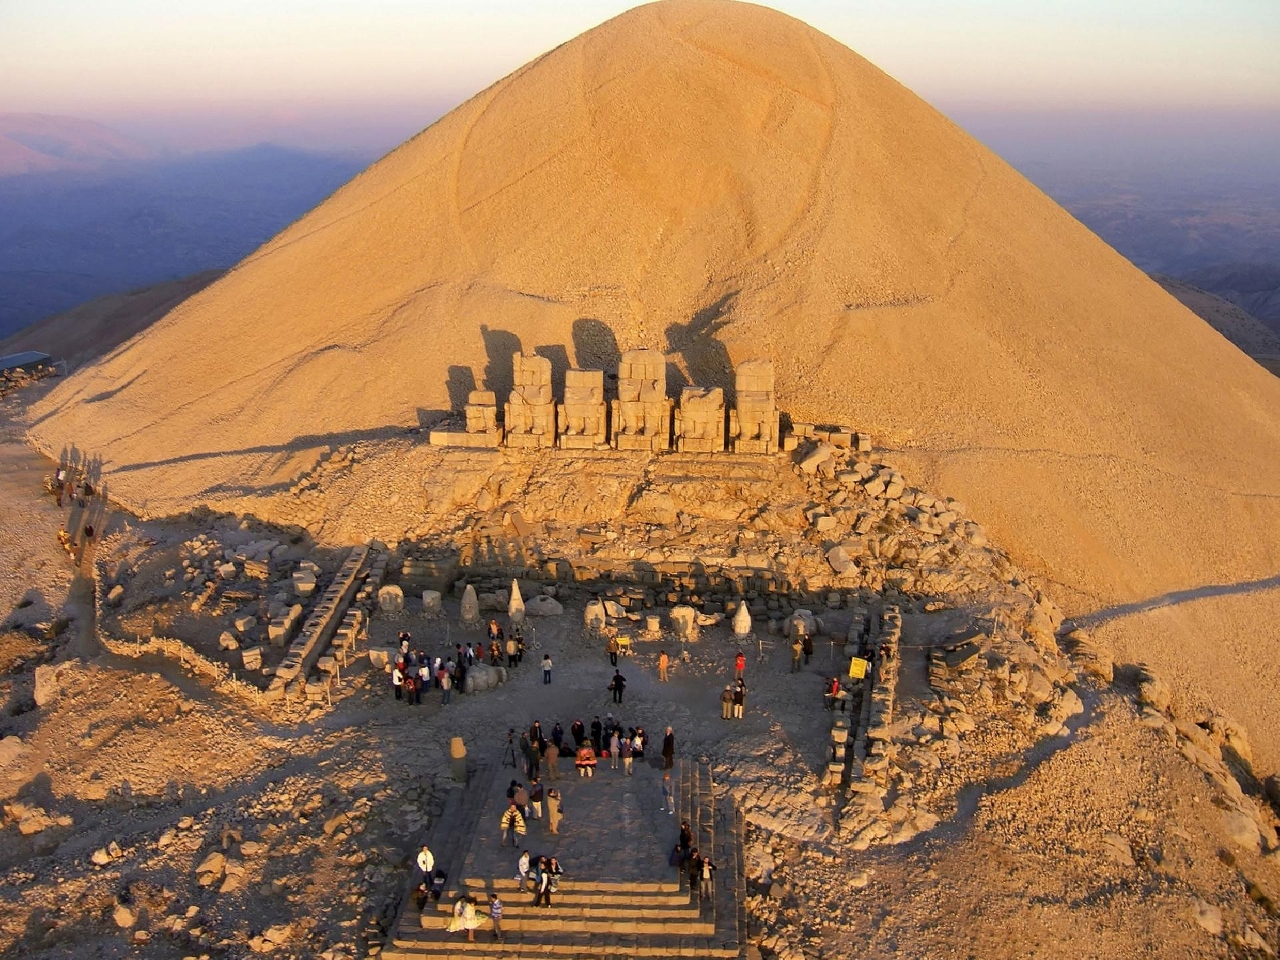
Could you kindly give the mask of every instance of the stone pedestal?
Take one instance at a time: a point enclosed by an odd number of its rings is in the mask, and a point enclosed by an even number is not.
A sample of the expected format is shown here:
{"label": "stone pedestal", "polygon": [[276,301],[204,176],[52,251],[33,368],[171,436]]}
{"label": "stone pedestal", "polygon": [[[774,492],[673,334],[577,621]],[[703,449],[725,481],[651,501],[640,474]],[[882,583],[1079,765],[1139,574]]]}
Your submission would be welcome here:
{"label": "stone pedestal", "polygon": [[723,390],[718,388],[685,387],[682,392],[679,407],[675,414],[675,433],[677,440],[677,449],[681,452],[717,453],[725,450],[725,410]]}
{"label": "stone pedestal", "polygon": [[548,358],[516,352],[513,356],[513,368],[514,387],[505,406],[504,425],[506,445],[512,447],[543,448],[554,446],[556,431],[556,410],[552,395],[552,377],[551,364]]}

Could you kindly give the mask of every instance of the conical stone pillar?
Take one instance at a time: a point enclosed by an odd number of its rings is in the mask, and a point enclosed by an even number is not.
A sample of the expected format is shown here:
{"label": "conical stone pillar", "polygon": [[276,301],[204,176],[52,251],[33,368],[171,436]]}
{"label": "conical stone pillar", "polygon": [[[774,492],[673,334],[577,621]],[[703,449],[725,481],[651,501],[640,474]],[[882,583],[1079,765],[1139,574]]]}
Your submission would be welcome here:
{"label": "conical stone pillar", "polygon": [[521,594],[517,580],[513,578],[512,582],[508,607],[508,616],[511,623],[519,623],[523,621],[525,617],[525,606]]}

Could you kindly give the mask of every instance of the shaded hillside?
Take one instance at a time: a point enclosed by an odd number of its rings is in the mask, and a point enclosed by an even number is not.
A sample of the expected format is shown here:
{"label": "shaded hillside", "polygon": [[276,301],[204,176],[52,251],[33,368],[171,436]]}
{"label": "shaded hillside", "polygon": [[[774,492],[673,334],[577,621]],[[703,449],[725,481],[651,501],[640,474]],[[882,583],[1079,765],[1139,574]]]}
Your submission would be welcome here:
{"label": "shaded hillside", "polygon": [[1154,279],[1167,291],[1252,358],[1280,358],[1280,336],[1259,320],[1228,300],[1180,280],[1153,274]]}
{"label": "shaded hillside", "polygon": [[100,297],[64,313],[41,320],[0,342],[0,353],[12,353],[27,350],[37,350],[68,361],[71,370],[108,353],[162,317],[178,304],[220,277],[223,272],[214,270],[127,292]]}
{"label": "shaded hillside", "polygon": [[[34,410],[33,436],[51,450],[70,440],[102,457],[114,496],[156,515],[210,501],[266,517],[281,514],[305,452],[411,425],[451,406],[450,385],[476,379],[501,392],[509,387],[511,350],[543,350],[559,365],[608,363],[621,347],[655,346],[667,351],[672,383],[730,384],[730,364],[757,355],[776,360],[780,406],[797,418],[857,424],[919,485],[961,500],[1023,568],[1041,576],[1069,612],[1096,625],[1125,660],[1144,660],[1172,678],[1187,702],[1211,702],[1250,726],[1262,767],[1280,760],[1280,383],[979,143],[861,57],[802,23],[755,5],[684,0],[638,8],[564,44],[481,93],[378,163],[112,357],[62,384]],[[392,457],[368,456],[358,468],[386,497],[374,529],[319,522],[327,539],[397,538],[416,528],[422,485]]]}
{"label": "shaded hillside", "polygon": [[1189,282],[1208,290],[1229,301],[1265,323],[1280,336],[1280,264],[1227,264],[1194,271],[1185,276]]}

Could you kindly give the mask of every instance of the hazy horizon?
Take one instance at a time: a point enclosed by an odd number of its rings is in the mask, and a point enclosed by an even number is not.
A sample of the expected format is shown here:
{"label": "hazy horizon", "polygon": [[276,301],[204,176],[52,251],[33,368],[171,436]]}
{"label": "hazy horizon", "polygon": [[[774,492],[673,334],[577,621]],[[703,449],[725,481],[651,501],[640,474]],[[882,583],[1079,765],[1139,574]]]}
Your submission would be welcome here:
{"label": "hazy horizon", "polygon": [[[0,113],[42,113],[91,119],[161,149],[184,152],[237,147],[264,141],[309,149],[379,155],[412,136],[471,96],[544,52],[634,5],[610,0],[568,0],[552,9],[527,7],[509,0],[479,0],[462,11],[438,1],[372,0],[358,5],[341,0],[281,0],[267,7],[242,0],[176,9],[155,0],[94,1],[0,8],[0,29],[11,41],[0,67]],[[1262,0],[1233,0],[1210,8],[1193,0],[1137,0],[1121,5],[1093,0],[1048,0],[1032,11],[1013,0],[867,0],[840,5],[816,0],[787,0],[774,5],[848,45],[974,133],[1020,141],[1062,125],[1098,133],[1085,144],[1105,148],[1137,121],[1162,127],[1166,141],[1193,143],[1207,118],[1216,119],[1233,139],[1261,126],[1274,132],[1258,146],[1269,151],[1280,139],[1280,5]]]}

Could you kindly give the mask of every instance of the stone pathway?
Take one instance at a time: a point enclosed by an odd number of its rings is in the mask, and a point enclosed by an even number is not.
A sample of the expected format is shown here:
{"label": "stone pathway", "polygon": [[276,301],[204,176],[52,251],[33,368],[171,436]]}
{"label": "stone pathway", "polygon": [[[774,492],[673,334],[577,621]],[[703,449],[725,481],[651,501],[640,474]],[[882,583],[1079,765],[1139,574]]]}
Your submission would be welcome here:
{"label": "stone pathway", "polygon": [[499,820],[507,805],[506,791],[512,778],[527,783],[522,771],[504,767],[495,775],[463,872],[464,879],[486,885],[496,878],[511,878],[521,849],[529,849],[533,856],[557,856],[567,879],[607,882],[669,882],[676,872],[667,864],[667,856],[678,835],[679,820],[660,809],[662,800],[662,772],[646,764],[635,764],[633,777],[609,768],[607,759],[601,759],[592,779],[579,778],[571,760],[561,759],[559,781],[543,778],[544,787],[559,787],[563,800],[563,817],[558,835],[549,834],[544,820],[530,819],[526,836],[520,839],[520,847],[501,846]]}

